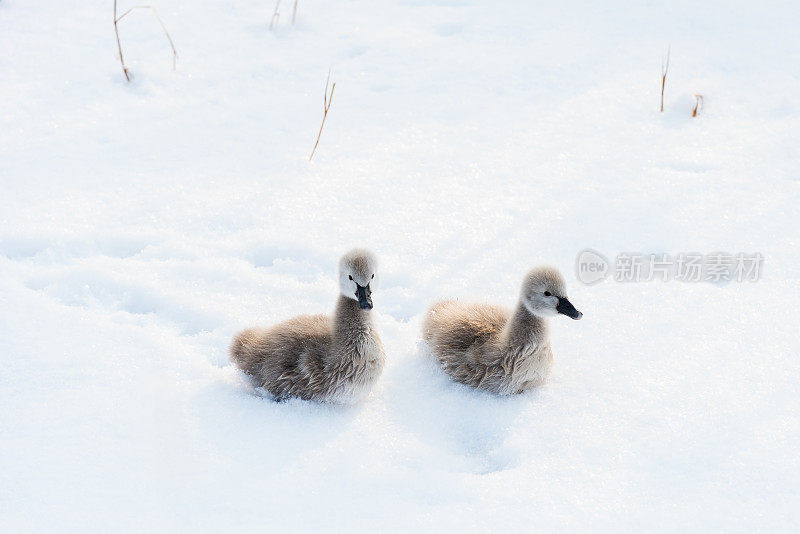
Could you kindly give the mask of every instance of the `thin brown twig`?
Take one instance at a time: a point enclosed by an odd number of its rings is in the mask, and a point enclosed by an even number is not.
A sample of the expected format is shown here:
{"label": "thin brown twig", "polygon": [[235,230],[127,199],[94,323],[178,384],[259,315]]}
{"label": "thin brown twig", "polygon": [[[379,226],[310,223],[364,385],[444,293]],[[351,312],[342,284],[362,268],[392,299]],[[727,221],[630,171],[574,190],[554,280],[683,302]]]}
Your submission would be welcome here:
{"label": "thin brown twig", "polygon": [[128,83],[130,80],[130,76],[127,68],[124,63],[123,55],[119,36],[117,24],[119,19],[117,17],[117,2],[118,1],[114,0],[114,25],[119,54],[120,59],[124,74]]}
{"label": "thin brown twig", "polygon": [[663,112],[664,104],[664,99],[665,83],[668,70],[669,66],[670,52],[671,45],[670,47],[669,45],[668,50],[665,61],[662,57],[662,81],[661,100],[661,104],[660,111]]}
{"label": "thin brown twig", "polygon": [[333,95],[335,88],[335,81],[331,87],[330,96],[328,94],[328,88],[330,80],[330,69],[327,77],[325,90],[324,97],[324,113],[321,125],[319,131],[317,139],[309,159],[311,161],[318,145],[324,125],[326,117],[331,105]]}
{"label": "thin brown twig", "polygon": [[703,95],[701,94],[695,94],[696,102],[696,104],[694,108],[692,113],[692,117],[696,117],[699,110],[702,110],[703,102]]}
{"label": "thin brown twig", "polygon": [[114,0],[114,23],[115,31],[122,68],[127,80],[130,81],[132,75],[124,63],[117,25],[123,18],[136,9],[150,9],[159,23],[167,38],[173,52],[173,71],[176,70],[177,51],[166,27],[157,10],[154,6],[146,5],[133,6],[117,18],[117,2]]}
{"label": "thin brown twig", "polygon": [[269,29],[273,31],[273,27],[277,27],[277,24],[279,20],[280,15],[279,11],[280,1],[282,0],[277,0],[277,1],[273,15],[270,24]]}
{"label": "thin brown twig", "polygon": [[298,1],[300,0],[295,0],[294,2],[292,20],[292,26],[296,25],[295,24],[295,20],[297,11]]}

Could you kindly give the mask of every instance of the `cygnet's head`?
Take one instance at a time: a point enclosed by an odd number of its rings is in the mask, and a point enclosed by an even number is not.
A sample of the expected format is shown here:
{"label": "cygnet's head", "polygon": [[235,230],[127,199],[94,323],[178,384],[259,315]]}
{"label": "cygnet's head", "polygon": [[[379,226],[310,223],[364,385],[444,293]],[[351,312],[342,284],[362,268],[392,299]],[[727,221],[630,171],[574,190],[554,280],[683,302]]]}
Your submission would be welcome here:
{"label": "cygnet's head", "polygon": [[364,249],[353,249],[344,255],[339,262],[339,275],[340,291],[344,296],[358,301],[361,310],[369,310],[373,308],[373,304],[371,296],[372,291],[371,284],[375,278],[377,269],[377,260],[372,253]]}
{"label": "cygnet's head", "polygon": [[559,314],[563,314],[573,319],[577,320],[582,317],[582,313],[575,308],[567,298],[565,281],[559,271],[552,267],[542,266],[533,269],[525,276],[522,287],[521,299],[523,303],[530,312],[536,316],[541,317],[553,316]]}

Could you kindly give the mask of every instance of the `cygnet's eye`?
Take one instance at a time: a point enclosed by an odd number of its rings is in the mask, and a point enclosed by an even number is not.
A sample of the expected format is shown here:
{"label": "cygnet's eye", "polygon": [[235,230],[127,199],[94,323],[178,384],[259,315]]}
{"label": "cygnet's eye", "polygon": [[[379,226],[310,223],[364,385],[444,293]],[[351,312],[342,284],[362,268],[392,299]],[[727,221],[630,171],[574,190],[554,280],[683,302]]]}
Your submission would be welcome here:
{"label": "cygnet's eye", "polygon": [[348,275],[349,279],[349,280],[353,281],[353,279],[352,275]]}
{"label": "cygnet's eye", "polygon": [[551,293],[549,291],[545,291],[544,294],[544,296],[548,296],[547,297],[551,296]]}

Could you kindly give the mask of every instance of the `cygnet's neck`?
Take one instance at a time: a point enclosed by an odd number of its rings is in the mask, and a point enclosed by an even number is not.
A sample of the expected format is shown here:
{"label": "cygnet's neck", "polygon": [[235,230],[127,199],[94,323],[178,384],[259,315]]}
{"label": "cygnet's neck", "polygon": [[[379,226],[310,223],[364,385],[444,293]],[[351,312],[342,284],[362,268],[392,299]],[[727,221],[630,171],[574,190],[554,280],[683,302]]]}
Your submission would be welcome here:
{"label": "cygnet's neck", "polygon": [[540,346],[546,344],[549,338],[549,331],[546,319],[535,315],[528,310],[524,303],[520,300],[513,314],[506,325],[504,329],[502,338],[506,346],[511,347],[518,348],[527,346],[532,347]]}
{"label": "cygnet's neck", "polygon": [[364,332],[371,326],[371,314],[369,310],[362,310],[359,306],[358,301],[340,294],[336,306],[333,317],[334,330],[336,334],[342,334],[346,339]]}

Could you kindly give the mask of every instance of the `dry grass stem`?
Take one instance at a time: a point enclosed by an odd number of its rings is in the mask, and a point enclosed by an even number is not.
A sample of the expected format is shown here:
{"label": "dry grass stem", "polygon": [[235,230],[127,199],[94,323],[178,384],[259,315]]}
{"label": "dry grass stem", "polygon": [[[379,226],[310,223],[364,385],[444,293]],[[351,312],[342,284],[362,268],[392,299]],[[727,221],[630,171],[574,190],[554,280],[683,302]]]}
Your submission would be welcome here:
{"label": "dry grass stem", "polygon": [[670,47],[668,47],[668,51],[665,59],[662,57],[662,79],[661,98],[661,102],[660,111],[663,112],[664,108],[664,99],[665,83],[668,70],[669,66],[670,54]]}
{"label": "dry grass stem", "polygon": [[300,0],[295,0],[293,8],[292,21],[292,26],[294,26],[296,17],[298,2]]}
{"label": "dry grass stem", "polygon": [[270,24],[269,29],[272,30],[277,27],[278,21],[279,23],[280,14],[279,12],[280,0],[277,0],[277,1],[272,18]]}
{"label": "dry grass stem", "polygon": [[695,106],[692,113],[692,117],[696,117],[698,112],[698,111],[702,110],[703,102],[703,95],[699,94],[695,94],[696,102]]}
{"label": "dry grass stem", "polygon": [[330,94],[328,96],[328,88],[330,80],[330,69],[327,77],[324,98],[324,113],[321,125],[319,131],[317,139],[309,159],[311,161],[318,145],[324,125],[326,117],[331,105],[333,95],[335,88],[335,81],[331,87]]}
{"label": "dry grass stem", "polygon": [[172,49],[173,53],[173,72],[176,68],[177,52],[172,39],[166,27],[158,13],[155,7],[148,5],[141,5],[132,7],[119,16],[117,16],[117,1],[114,0],[114,25],[120,60],[126,80],[130,81],[133,75],[125,65],[118,30],[118,23],[126,16],[134,10],[139,9],[150,9],[157,20],[165,34]]}

